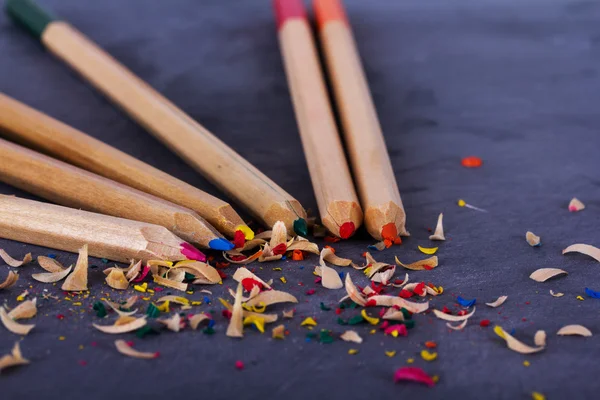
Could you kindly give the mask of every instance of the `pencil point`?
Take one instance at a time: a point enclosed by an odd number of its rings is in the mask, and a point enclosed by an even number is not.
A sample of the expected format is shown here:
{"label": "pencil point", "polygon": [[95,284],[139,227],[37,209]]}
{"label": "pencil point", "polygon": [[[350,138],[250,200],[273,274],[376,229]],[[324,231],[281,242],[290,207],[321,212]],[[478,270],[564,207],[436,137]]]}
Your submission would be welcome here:
{"label": "pencil point", "polygon": [[346,239],[352,236],[356,230],[355,225],[353,222],[346,222],[341,225],[339,230],[340,234],[341,239]]}
{"label": "pencil point", "polygon": [[300,219],[295,220],[293,226],[295,233],[302,236],[307,236],[308,234],[308,228],[306,220],[302,218],[298,218]]}
{"label": "pencil point", "polygon": [[232,249],[234,248],[234,244],[222,238],[218,238],[216,239],[212,239],[209,243],[209,245],[210,249],[217,250],[227,251]]}
{"label": "pencil point", "polygon": [[191,260],[195,260],[203,262],[207,261],[206,260],[206,256],[200,251],[188,243],[184,242],[180,244],[181,248],[180,252],[183,255],[187,258]]}

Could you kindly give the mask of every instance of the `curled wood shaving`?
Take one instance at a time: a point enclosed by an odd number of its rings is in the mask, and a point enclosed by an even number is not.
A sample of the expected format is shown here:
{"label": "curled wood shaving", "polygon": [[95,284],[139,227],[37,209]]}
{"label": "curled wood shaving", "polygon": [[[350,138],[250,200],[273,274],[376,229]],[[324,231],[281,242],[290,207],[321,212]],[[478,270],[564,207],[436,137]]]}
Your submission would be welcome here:
{"label": "curled wood shaving", "polygon": [[124,305],[118,304],[108,300],[105,300],[106,304],[117,313],[120,317],[123,316],[130,316],[134,315],[137,311],[137,309],[129,311],[124,311],[122,310],[123,308],[128,309],[132,307],[126,307],[124,303]]}
{"label": "curled wood shaving", "polygon": [[6,253],[4,249],[0,249],[0,258],[7,264],[12,267],[20,267],[32,261],[32,258],[31,253],[26,254],[24,258],[20,261],[15,259]]}
{"label": "curled wood shaving", "polygon": [[545,331],[541,330],[539,330],[535,333],[534,338],[534,344],[537,346],[546,346],[546,335]]}
{"label": "curled wood shaving", "polygon": [[198,313],[200,314],[196,314],[189,318],[189,323],[193,330],[197,330],[198,326],[204,321],[208,321],[212,318],[203,313]]}
{"label": "curled wood shaving", "polygon": [[[130,332],[134,331],[146,325],[147,324],[146,315],[139,318],[128,319],[133,317],[126,316],[124,317],[120,317],[114,325],[104,325],[92,324],[95,328],[105,333],[110,334],[118,334]],[[118,322],[120,321],[126,321],[126,323]]]}
{"label": "curled wood shaving", "polygon": [[241,283],[242,280],[247,278],[251,278],[259,282],[265,287],[271,290],[271,286],[254,274],[244,267],[239,267],[236,271],[232,277],[236,281]]}
{"label": "curled wood shaving", "polygon": [[399,284],[391,283],[391,286],[398,288],[401,288],[408,284],[409,280],[409,276],[408,273],[405,273],[405,277],[403,281]]}
{"label": "curled wood shaving", "polygon": [[292,319],[294,317],[295,313],[295,309],[290,309],[292,310],[283,311],[282,314],[283,318],[290,319]]}
{"label": "curled wood shaving", "polygon": [[[521,354],[530,354],[535,353],[541,351],[545,349],[545,345],[538,345],[538,347],[532,347],[525,344],[520,341],[512,336],[501,328],[499,325],[494,328],[494,332],[503,339],[504,339],[506,343],[508,348],[512,350]],[[539,330],[536,334],[537,338],[541,338],[541,334],[538,332],[544,332]],[[540,339],[537,341],[540,342]]]}
{"label": "curled wood shaving", "polygon": [[454,330],[460,330],[464,329],[468,322],[468,319],[466,319],[457,325],[453,325],[449,322],[446,323],[446,326],[451,329]]}
{"label": "curled wood shaving", "polygon": [[263,251],[263,253],[258,259],[259,262],[267,262],[279,260],[283,258],[283,254],[279,254],[275,255],[265,256]]}
{"label": "curled wood shaving", "polygon": [[142,269],[142,260],[139,260],[136,264],[135,260],[131,260],[131,264],[127,270],[126,279],[130,282],[137,278],[140,273],[141,273]]}
{"label": "curled wood shaving", "polygon": [[585,205],[581,201],[576,198],[572,198],[568,206],[568,210],[571,212],[577,212],[582,210],[585,209]]}
{"label": "curled wood shaving", "polygon": [[10,318],[3,305],[0,309],[0,319],[7,330],[13,333],[21,335],[27,335],[36,325],[20,324]]}
{"label": "curled wood shaving", "polygon": [[244,255],[236,249],[227,252],[223,252],[223,257],[229,262],[233,264],[246,264],[251,262],[259,258],[262,254],[262,250],[258,250],[256,253],[252,254],[252,255],[240,260],[235,260],[229,257],[233,256],[242,255]]}
{"label": "curled wood shaving", "polygon": [[377,296],[373,296],[369,298],[369,302],[374,302],[376,306],[391,307],[396,306],[401,308],[404,307],[409,311],[413,313],[421,313],[425,311],[429,308],[429,302],[419,303],[408,301],[400,297],[384,295],[379,295]]}
{"label": "curled wood shaving", "polygon": [[345,332],[339,337],[343,340],[347,342],[362,343],[363,340],[357,332],[353,330],[349,330]]}
{"label": "curled wood shaving", "polygon": [[569,274],[565,271],[560,269],[554,268],[542,268],[533,272],[530,276],[530,278],[538,282],[543,282],[549,279],[557,276],[563,274]]}
{"label": "curled wood shaving", "polygon": [[278,303],[289,302],[294,303],[298,302],[297,298],[290,294],[282,291],[271,290],[269,291],[264,291],[248,300],[245,304],[250,307],[258,306],[260,304],[267,306]]}
{"label": "curled wood shaving", "polygon": [[569,325],[562,327],[557,333],[557,335],[576,335],[581,336],[588,337],[592,336],[592,332],[587,328],[581,325]]}
{"label": "curled wood shaving", "polygon": [[25,319],[29,319],[33,317],[37,314],[36,298],[23,302],[16,307],[8,313],[8,317],[14,320]]}
{"label": "curled wood shaving", "polygon": [[241,283],[238,283],[234,304],[232,308],[232,315],[226,333],[227,336],[232,337],[243,337],[243,315],[242,300],[243,288]]}
{"label": "curled wood shaving", "polygon": [[258,234],[255,234],[255,239],[260,239],[267,240],[271,239],[272,235],[272,230],[266,230],[268,231],[264,231]]}
{"label": "curled wood shaving", "polygon": [[1,283],[0,284],[0,290],[5,289],[7,289],[15,285],[18,280],[19,276],[18,274],[12,271],[9,271],[7,278]]}
{"label": "curled wood shaving", "polygon": [[404,264],[395,256],[395,260],[398,265],[410,270],[416,270],[414,271],[421,270],[432,269],[438,266],[438,256],[434,256],[409,264]]}
{"label": "curled wood shaving", "polygon": [[168,287],[179,290],[184,292],[187,291],[188,285],[189,284],[174,281],[174,280],[169,279],[160,277],[161,276],[154,276],[153,278],[155,283],[156,283],[163,286]]}
{"label": "curled wood shaving", "polygon": [[[439,295],[441,292],[436,291],[436,290],[428,285],[425,285],[423,290],[421,294],[419,294],[420,297],[424,297],[428,295],[435,296]],[[421,283],[412,283],[405,286],[404,285],[404,289],[409,291],[414,292],[414,289]]]}
{"label": "curled wood shaving", "polygon": [[441,213],[438,217],[437,223],[434,234],[429,236],[429,240],[445,241],[444,231],[443,226],[443,213]]}
{"label": "curled wood shaving", "polygon": [[123,270],[117,268],[113,268],[105,279],[106,283],[112,288],[119,290],[126,290],[129,286],[129,282],[124,274]]}
{"label": "curled wood shaving", "polygon": [[458,316],[460,315],[451,315],[434,309],[433,311],[436,317],[443,320],[453,322],[460,322],[466,320],[468,320],[475,312],[477,307],[473,307],[473,310],[469,313],[464,315]]}
{"label": "curled wood shaving", "polygon": [[584,244],[573,244],[562,251],[562,254],[573,252],[578,252],[591,257],[600,262],[600,249],[596,247],[590,245]]}
{"label": "curled wood shaving", "polygon": [[148,352],[141,352],[134,349],[124,340],[119,339],[114,342],[116,349],[122,354],[133,358],[144,359],[153,359],[158,357],[159,353],[157,352],[152,353]]}
{"label": "curled wood shaving", "polygon": [[183,272],[183,278],[186,272],[192,275],[196,278],[193,283],[196,284],[217,284],[223,282],[217,270],[213,267],[206,263],[198,261],[192,261],[190,260],[185,262],[179,262],[171,268],[172,271],[178,271]]}
{"label": "curled wood shaving", "polygon": [[88,246],[86,243],[79,251],[79,255],[77,260],[76,265],[73,271],[66,279],[61,288],[62,290],[69,291],[83,291],[87,290],[88,278]]}
{"label": "curled wood shaving", "polygon": [[72,270],[72,266],[70,266],[63,270],[56,272],[43,273],[31,274],[32,278],[40,282],[45,283],[53,283],[58,282],[65,278]]}
{"label": "curled wood shaving", "polygon": [[287,242],[287,229],[284,222],[278,220],[274,225],[272,231],[270,242],[270,248],[274,248],[280,244]]}
{"label": "curled wood shaving", "polygon": [[319,261],[320,265],[320,273],[322,278],[321,282],[324,287],[330,289],[341,289],[344,285],[338,273],[332,268],[325,265],[324,258],[326,254],[333,254],[330,248],[323,248],[321,252]]}
{"label": "curled wood shaving", "polygon": [[182,270],[178,269],[180,270],[167,270],[166,272],[166,276],[162,274],[159,275],[161,276],[176,282],[181,283],[185,280],[185,276],[186,272]]}
{"label": "curled wood shaving", "polygon": [[366,301],[365,299],[358,290],[352,281],[349,273],[346,274],[345,283],[345,288],[347,292],[349,298],[356,303],[361,306],[365,306],[366,305]]}
{"label": "curled wood shaving", "polygon": [[486,303],[486,305],[491,307],[495,308],[500,306],[507,300],[508,296],[499,296],[498,299],[493,302],[489,303]]}
{"label": "curled wood shaving", "polygon": [[371,276],[371,281],[375,282],[376,283],[381,283],[386,286],[390,284],[390,281],[393,276],[395,272],[396,266],[392,265],[390,265],[384,270],[380,270],[376,273]]}
{"label": "curled wood shaving", "polygon": [[[287,249],[287,251],[299,250],[308,252],[319,255],[319,250],[317,244],[303,240],[301,241],[294,241]],[[329,261],[335,265],[339,265],[333,262]]]}
{"label": "curled wood shaving", "polygon": [[533,247],[539,246],[541,244],[541,240],[540,237],[529,231],[527,231],[526,234],[526,240],[529,245]]}
{"label": "curled wood shaving", "polygon": [[65,269],[63,265],[55,259],[53,258],[42,256],[38,256],[37,261],[40,266],[41,267],[45,270],[52,273],[59,272],[63,271]]}
{"label": "curled wood shaving", "polygon": [[174,332],[179,332],[181,328],[181,317],[178,313],[174,313],[170,318],[164,319],[157,319],[157,323],[158,322],[164,325],[170,330]]}
{"label": "curled wood shaving", "polygon": [[564,293],[554,293],[553,290],[550,290],[550,294],[554,297],[560,297],[564,296]]}
{"label": "curled wood shaving", "polygon": [[404,315],[401,311],[394,308],[389,308],[382,317],[382,319],[387,320],[403,321],[405,320]]}
{"label": "curled wood shaving", "polygon": [[16,342],[10,354],[5,355],[0,358],[0,372],[5,369],[21,365],[29,364],[31,362],[23,357],[20,348],[19,342]]}
{"label": "curled wood shaving", "polygon": [[321,253],[323,256],[324,261],[328,262],[334,265],[344,267],[349,266],[358,267],[349,259],[338,257],[335,253],[329,249],[330,251],[324,254],[324,256],[322,251]]}
{"label": "curled wood shaving", "polygon": [[171,303],[174,303],[182,305],[188,305],[191,303],[190,302],[187,298],[178,296],[171,295],[167,295],[160,298],[156,300],[156,303],[160,303],[168,301]]}

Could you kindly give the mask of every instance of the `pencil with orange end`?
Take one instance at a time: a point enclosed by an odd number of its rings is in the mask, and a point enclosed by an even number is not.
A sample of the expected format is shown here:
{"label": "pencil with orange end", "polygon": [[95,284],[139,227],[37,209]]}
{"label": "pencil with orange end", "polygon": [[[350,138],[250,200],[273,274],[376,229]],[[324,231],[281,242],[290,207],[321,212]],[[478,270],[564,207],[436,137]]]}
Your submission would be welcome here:
{"label": "pencil with orange end", "polygon": [[23,26],[51,52],[77,72],[92,85],[120,107],[131,117],[227,195],[242,205],[266,226],[271,227],[278,221],[284,221],[289,232],[293,230],[302,235],[307,234],[306,212],[298,201],[218,138],[121,64],[75,28],[66,22],[58,19],[41,8],[33,0],[6,0],[6,10],[10,17]]}
{"label": "pencil with orange end", "polygon": [[218,230],[233,239],[238,231],[249,241],[255,235],[229,204],[213,196],[84,133],[26,105],[0,92],[0,135],[31,148],[99,175],[195,211]]}
{"label": "pencil with orange end", "polygon": [[312,0],[317,21],[320,40],[324,51],[326,64],[333,90],[335,100],[341,119],[345,141],[353,170],[353,174],[365,215],[364,223],[367,230],[374,238],[386,241],[386,245],[399,241],[398,235],[408,235],[405,226],[406,216],[381,128],[346,13],[340,0]]}
{"label": "pencil with orange end", "polygon": [[357,196],[329,100],[314,41],[302,1],[298,0],[273,0],[278,29],[279,42],[300,135],[323,225],[333,234],[345,239],[351,236],[362,223],[363,215]]}

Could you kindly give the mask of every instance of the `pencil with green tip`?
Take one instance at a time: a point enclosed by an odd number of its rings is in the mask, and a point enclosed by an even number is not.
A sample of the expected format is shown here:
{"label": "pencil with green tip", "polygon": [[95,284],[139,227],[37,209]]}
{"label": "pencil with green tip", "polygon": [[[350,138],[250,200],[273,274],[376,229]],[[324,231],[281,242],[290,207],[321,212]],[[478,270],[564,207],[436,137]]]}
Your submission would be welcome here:
{"label": "pencil with green tip", "polygon": [[91,84],[118,105],[135,120],[230,197],[245,207],[269,228],[281,219],[289,229],[305,236],[307,228],[305,211],[298,201],[201,125],[135,75],[69,24],[52,16],[30,0],[7,0],[6,12],[16,21],[42,42],[47,49],[75,70]]}
{"label": "pencil with green tip", "polygon": [[321,44],[324,51],[327,68],[332,85],[336,103],[341,119],[345,141],[353,169],[353,174],[365,216],[364,223],[367,230],[374,238],[386,241],[386,245],[398,240],[397,235],[406,235],[405,222],[406,218],[398,187],[383,136],[355,42],[341,0],[313,0]]}

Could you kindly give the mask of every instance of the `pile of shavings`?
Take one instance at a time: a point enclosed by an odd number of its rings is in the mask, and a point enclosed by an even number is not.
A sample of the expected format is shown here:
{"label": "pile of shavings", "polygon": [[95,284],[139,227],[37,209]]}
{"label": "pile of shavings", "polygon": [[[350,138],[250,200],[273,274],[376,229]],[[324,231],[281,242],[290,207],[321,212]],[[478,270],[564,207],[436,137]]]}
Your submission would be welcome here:
{"label": "pile of shavings", "polygon": [[222,282],[221,276],[215,268],[206,263],[194,260],[185,260],[174,263],[169,261],[157,260],[152,260],[147,263],[154,282],[159,285],[185,292],[187,291],[190,284],[206,284],[210,285],[219,284]]}

